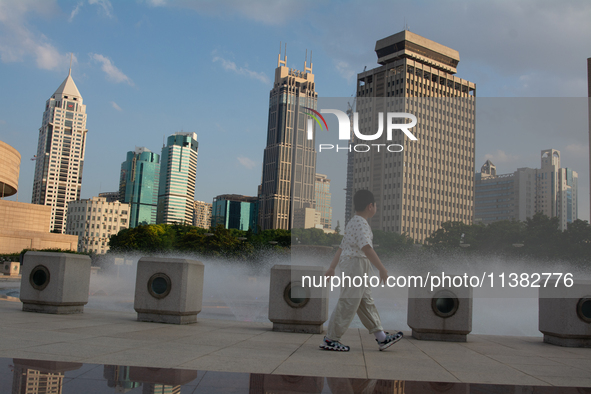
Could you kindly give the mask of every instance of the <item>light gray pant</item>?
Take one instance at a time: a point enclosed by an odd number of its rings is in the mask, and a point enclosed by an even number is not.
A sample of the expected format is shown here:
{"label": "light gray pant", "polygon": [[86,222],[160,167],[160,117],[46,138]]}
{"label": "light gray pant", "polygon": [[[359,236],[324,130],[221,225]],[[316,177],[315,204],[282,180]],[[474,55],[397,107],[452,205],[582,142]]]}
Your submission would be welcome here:
{"label": "light gray pant", "polygon": [[[358,315],[363,325],[368,329],[370,334],[383,330],[380,317],[371,294],[371,287],[364,287],[364,282],[361,287],[349,286],[348,280],[343,282],[341,286],[340,298],[330,318],[328,327],[327,338],[335,341],[339,341],[350,325],[355,315]],[[341,269],[345,276],[350,276],[352,282],[354,276],[358,276],[363,277],[364,273],[371,277],[371,264],[367,258],[354,257],[345,259],[339,263]]]}

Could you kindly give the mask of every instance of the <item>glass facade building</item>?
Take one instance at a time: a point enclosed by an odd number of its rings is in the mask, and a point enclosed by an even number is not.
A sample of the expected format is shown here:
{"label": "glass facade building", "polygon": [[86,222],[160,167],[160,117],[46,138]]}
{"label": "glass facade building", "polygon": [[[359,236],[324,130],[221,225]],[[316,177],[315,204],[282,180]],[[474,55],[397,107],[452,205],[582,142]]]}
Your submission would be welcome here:
{"label": "glass facade building", "polygon": [[122,163],[121,168],[119,191],[120,201],[130,205],[130,229],[140,225],[155,224],[157,217],[157,210],[160,169],[160,155],[152,152],[146,148],[142,147],[132,151],[127,152],[127,157],[126,161]]}
{"label": "glass facade building", "polygon": [[194,216],[194,199],[198,150],[197,133],[178,132],[168,137],[167,144],[162,150],[157,211],[157,223],[173,224],[174,223],[192,225]]}
{"label": "glass facade building", "polygon": [[239,195],[221,195],[214,198],[212,209],[211,225],[214,228],[221,224],[225,229],[237,229],[245,231],[252,229],[255,233],[257,229],[258,211],[258,198]]}

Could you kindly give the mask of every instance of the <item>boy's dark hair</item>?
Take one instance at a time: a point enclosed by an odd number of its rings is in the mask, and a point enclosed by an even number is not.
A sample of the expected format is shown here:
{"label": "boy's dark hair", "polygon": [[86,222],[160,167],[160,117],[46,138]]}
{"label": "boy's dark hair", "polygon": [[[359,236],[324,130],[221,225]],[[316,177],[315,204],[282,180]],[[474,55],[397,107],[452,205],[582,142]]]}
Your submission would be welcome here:
{"label": "boy's dark hair", "polygon": [[365,210],[368,205],[375,202],[374,196],[372,192],[364,189],[365,190],[358,190],[355,194],[353,198],[354,202],[354,207],[356,212],[361,212]]}

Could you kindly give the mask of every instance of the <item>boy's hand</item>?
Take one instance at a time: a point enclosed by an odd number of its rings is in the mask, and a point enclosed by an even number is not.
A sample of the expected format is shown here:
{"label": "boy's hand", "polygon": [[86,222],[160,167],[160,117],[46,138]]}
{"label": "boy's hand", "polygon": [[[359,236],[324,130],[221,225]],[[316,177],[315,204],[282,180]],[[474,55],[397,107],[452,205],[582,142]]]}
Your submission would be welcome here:
{"label": "boy's hand", "polygon": [[381,283],[384,284],[386,283],[388,276],[388,272],[384,267],[384,269],[379,271],[380,279]]}
{"label": "boy's hand", "polygon": [[325,271],[325,276],[328,277],[329,277],[335,276],[335,269],[333,268],[328,268],[326,272]]}

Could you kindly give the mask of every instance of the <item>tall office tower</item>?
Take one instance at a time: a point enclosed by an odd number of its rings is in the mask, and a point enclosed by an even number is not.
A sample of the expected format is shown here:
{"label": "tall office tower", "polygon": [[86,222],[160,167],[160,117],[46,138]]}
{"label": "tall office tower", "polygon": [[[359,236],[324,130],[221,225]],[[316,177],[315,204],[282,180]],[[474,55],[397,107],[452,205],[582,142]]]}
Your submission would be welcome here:
{"label": "tall office tower", "polygon": [[109,249],[109,240],[111,236],[116,234],[120,231],[129,227],[129,205],[118,201],[112,202],[108,202],[105,197],[93,197],[89,199],[84,199],[77,201],[71,201],[68,205],[68,219],[66,229],[67,234],[78,236],[78,252],[93,252],[99,254],[105,254]]}
{"label": "tall office tower", "polygon": [[264,152],[262,178],[259,197],[259,223],[262,229],[292,229],[294,210],[306,207],[315,208],[315,176],[316,156],[314,138],[308,141],[306,133],[307,108],[317,109],[317,97],[311,63],[307,68],[307,58],[304,64],[304,72],[286,66],[287,56],[282,60],[279,53],[273,88],[270,93],[267,139],[267,144]]}
{"label": "tall office tower", "polygon": [[194,217],[193,226],[201,228],[208,229],[211,227],[212,209],[212,204],[201,201],[194,201]]}
{"label": "tall office tower", "polygon": [[560,230],[565,230],[569,224],[578,218],[578,204],[577,193],[578,173],[568,168],[560,168],[560,152],[553,149],[541,151],[541,169],[523,168],[518,168],[514,173],[497,175],[495,166],[489,160],[483,165],[480,173],[476,173],[475,180],[475,221],[486,224],[500,220],[509,220],[514,219],[522,221],[532,217],[537,212],[541,212],[550,217],[559,217]]}
{"label": "tall office tower", "polygon": [[332,225],[332,209],[331,204],[330,181],[325,174],[316,174],[315,189],[316,211],[320,213],[320,223],[324,229],[331,229]]}
{"label": "tall office tower", "polygon": [[67,206],[68,201],[79,200],[81,191],[83,165],[87,132],[86,125],[86,107],[80,94],[71,76],[71,69],[67,77],[51,97],[47,100],[39,135],[32,195],[32,203],[36,204],[52,206],[50,232],[65,233]]}
{"label": "tall office tower", "polygon": [[[370,223],[374,229],[407,234],[417,242],[422,242],[446,221],[472,222],[473,205],[475,139],[475,84],[455,76],[459,55],[457,51],[408,31],[401,32],[377,41],[375,49],[380,67],[358,74],[357,89],[357,107],[359,131],[366,135],[374,135],[378,129],[378,113],[403,112],[415,115],[419,123],[410,130],[417,140],[411,140],[399,130],[393,132],[391,141],[387,140],[387,133],[383,132],[379,139],[367,141],[354,137],[354,144],[401,144],[404,151],[396,153],[375,146],[367,152],[354,152],[353,190],[368,189],[374,193],[379,213],[373,217]],[[395,119],[402,123],[408,123],[410,119]]]}
{"label": "tall office tower", "polygon": [[131,151],[127,152],[127,160],[121,164],[121,168],[119,190],[120,201],[130,205],[130,229],[140,225],[155,224],[157,217],[158,187],[160,172],[160,156],[144,147],[136,147],[135,151]]}
{"label": "tall office tower", "polygon": [[[589,128],[589,181],[590,199],[589,197],[590,203],[590,209],[589,213],[591,214],[591,58],[587,58],[587,68],[588,90],[588,106]],[[590,220],[591,223],[591,216]]]}
{"label": "tall office tower", "polygon": [[567,224],[577,219],[578,213],[577,189],[578,179],[577,173],[571,169],[565,168],[560,168],[560,152],[553,149],[550,149],[541,151],[541,168],[538,172],[537,182],[538,194],[537,192],[538,202],[536,211],[541,212],[550,217],[559,216],[559,225],[561,230],[567,230]]}
{"label": "tall office tower", "polygon": [[194,199],[198,150],[197,133],[178,132],[168,137],[167,144],[162,150],[159,185],[157,213],[157,223],[173,224],[174,223],[192,225],[194,212]]}
{"label": "tall office tower", "polygon": [[247,231],[250,229],[255,232],[257,231],[256,225],[258,218],[258,197],[254,197],[232,194],[218,195],[214,198],[212,206],[211,227],[215,228],[220,225],[227,229],[237,229]]}

